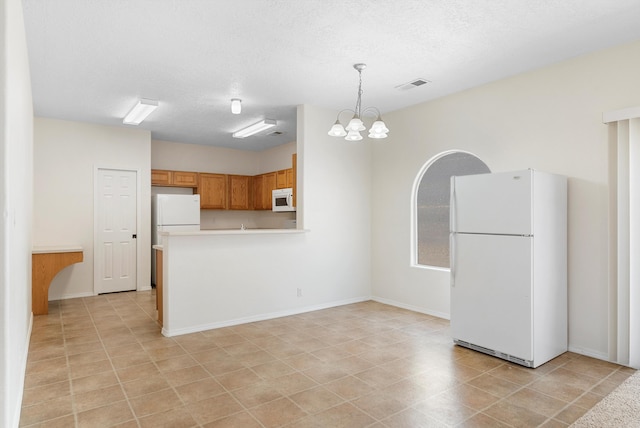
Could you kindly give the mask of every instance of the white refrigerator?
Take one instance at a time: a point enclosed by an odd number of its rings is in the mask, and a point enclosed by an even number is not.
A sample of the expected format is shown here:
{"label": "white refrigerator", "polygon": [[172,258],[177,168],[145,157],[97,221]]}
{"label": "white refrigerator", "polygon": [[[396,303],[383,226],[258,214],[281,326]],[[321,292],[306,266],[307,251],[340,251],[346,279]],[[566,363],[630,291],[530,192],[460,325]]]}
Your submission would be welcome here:
{"label": "white refrigerator", "polygon": [[454,343],[529,367],[536,367],[567,351],[567,177],[530,170],[452,177],[450,208],[451,332]]}
{"label": "white refrigerator", "polygon": [[[162,245],[159,232],[176,231],[193,231],[200,230],[200,195],[159,194],[152,196],[152,245]],[[156,284],[156,266],[155,257],[152,249],[152,283]]]}

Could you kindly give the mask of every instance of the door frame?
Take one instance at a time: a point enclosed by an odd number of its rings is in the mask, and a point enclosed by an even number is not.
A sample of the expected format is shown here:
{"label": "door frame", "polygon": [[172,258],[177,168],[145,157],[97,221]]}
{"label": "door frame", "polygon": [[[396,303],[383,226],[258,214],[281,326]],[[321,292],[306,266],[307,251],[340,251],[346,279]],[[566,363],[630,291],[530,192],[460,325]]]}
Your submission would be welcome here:
{"label": "door frame", "polygon": [[609,175],[608,179],[609,197],[609,274],[608,295],[609,299],[608,360],[637,369],[640,367],[640,270],[634,261],[640,251],[640,223],[637,215],[640,211],[640,199],[637,178],[640,174],[640,106],[603,113],[603,123],[608,126],[608,135]]}
{"label": "door frame", "polygon": [[[142,173],[140,168],[117,167],[100,165],[94,165],[93,208],[94,213],[93,226],[93,294],[98,296],[99,269],[97,268],[98,262],[97,258],[98,250],[98,210],[99,202],[98,175],[101,170],[123,171],[136,172],[136,228],[139,234],[143,229],[142,220],[141,175]],[[135,274],[136,282],[136,291],[150,289],[150,284],[146,288],[141,285],[140,264],[143,259],[142,246],[139,241],[136,244],[136,270]]]}

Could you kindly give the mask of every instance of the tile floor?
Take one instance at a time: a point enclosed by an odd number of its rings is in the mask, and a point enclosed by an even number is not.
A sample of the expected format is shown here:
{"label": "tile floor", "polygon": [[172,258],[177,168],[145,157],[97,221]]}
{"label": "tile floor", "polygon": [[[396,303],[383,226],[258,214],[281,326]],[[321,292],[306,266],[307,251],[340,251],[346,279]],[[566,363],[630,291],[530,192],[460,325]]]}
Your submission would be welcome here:
{"label": "tile floor", "polygon": [[568,352],[534,371],[453,345],[449,336],[448,321],[374,302],[366,302],[298,315],[170,338],[162,337],[156,320],[154,291],[124,293],[50,302],[49,315],[34,317],[20,425],[24,427],[279,427],[493,427],[561,427],[569,425],[634,372],[630,369]]}

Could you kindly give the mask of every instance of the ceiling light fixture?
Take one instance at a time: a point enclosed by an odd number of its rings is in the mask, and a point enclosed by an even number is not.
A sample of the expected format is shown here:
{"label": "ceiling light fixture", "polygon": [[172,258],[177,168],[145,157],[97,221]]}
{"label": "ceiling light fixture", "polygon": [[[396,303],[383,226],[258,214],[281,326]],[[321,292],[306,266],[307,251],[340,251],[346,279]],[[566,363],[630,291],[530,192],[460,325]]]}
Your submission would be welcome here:
{"label": "ceiling light fixture", "polygon": [[124,118],[123,121],[124,124],[133,125],[138,125],[148,117],[158,106],[158,100],[140,99]]}
{"label": "ceiling light fixture", "polygon": [[234,98],[232,99],[231,100],[231,112],[234,114],[240,114],[241,112],[241,99]]}
{"label": "ceiling light fixture", "polygon": [[[362,120],[362,116],[369,112],[373,112],[376,118],[369,130],[369,138],[379,139],[386,138],[389,131],[381,117],[380,111],[374,107],[368,107],[363,110],[361,105],[362,87],[362,70],[366,69],[366,64],[360,63],[352,65],[359,74],[359,85],[355,110],[345,109],[339,112],[336,121],[329,131],[327,135],[339,137],[344,137],[349,141],[359,141],[363,138],[360,132],[366,129]],[[353,116],[345,129],[339,119],[341,114],[346,111],[353,113]]]}
{"label": "ceiling light fixture", "polygon": [[245,138],[270,128],[276,126],[277,124],[276,120],[270,119],[265,119],[233,133],[231,137],[238,138]]}

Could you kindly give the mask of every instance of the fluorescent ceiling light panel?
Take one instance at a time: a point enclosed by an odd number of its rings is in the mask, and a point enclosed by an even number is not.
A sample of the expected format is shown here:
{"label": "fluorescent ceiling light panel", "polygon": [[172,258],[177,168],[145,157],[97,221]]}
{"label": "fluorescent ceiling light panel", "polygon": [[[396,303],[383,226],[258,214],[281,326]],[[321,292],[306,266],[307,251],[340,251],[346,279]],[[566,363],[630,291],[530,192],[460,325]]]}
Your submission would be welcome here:
{"label": "fluorescent ceiling light panel", "polygon": [[277,124],[276,120],[268,119],[264,119],[264,120],[249,126],[238,131],[232,134],[232,137],[237,138],[245,138],[275,126]]}
{"label": "fluorescent ceiling light panel", "polygon": [[134,107],[128,113],[123,120],[123,124],[134,125],[138,125],[150,115],[158,106],[158,100],[140,99]]}

